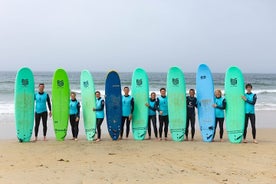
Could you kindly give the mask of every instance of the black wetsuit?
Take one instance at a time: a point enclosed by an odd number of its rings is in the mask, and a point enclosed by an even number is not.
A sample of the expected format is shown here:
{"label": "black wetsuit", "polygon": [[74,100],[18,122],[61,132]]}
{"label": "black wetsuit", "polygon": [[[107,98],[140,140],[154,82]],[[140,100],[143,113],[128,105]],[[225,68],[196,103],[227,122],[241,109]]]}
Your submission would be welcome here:
{"label": "black wetsuit", "polygon": [[[169,122],[168,111],[167,101],[167,97],[166,96],[162,96],[158,98],[157,99],[157,100],[155,104],[155,108],[158,112],[162,111],[163,113],[161,116],[159,113],[159,138],[162,139],[163,127],[164,127],[165,140],[167,138]],[[160,98],[163,101],[161,102],[160,103]]]}
{"label": "black wetsuit", "polygon": [[[121,139],[123,136],[125,121],[126,123],[126,138],[128,138],[130,130],[130,121],[129,116],[124,116],[123,114],[122,118],[121,129],[120,135]],[[134,99],[132,96],[130,104],[130,114],[133,114],[134,108]],[[127,97],[129,96],[124,96]]]}
{"label": "black wetsuit", "polygon": [[[48,115],[47,108],[46,110],[42,112],[37,112],[36,110],[35,115],[35,137],[39,136],[38,135],[39,127],[41,119],[42,119],[43,129],[43,133],[44,137],[46,136],[47,132],[47,123]],[[46,101],[48,106],[49,111],[51,111],[51,104],[49,95],[47,93],[47,97]],[[44,95],[44,91],[43,93],[38,92],[37,94],[40,95]],[[40,100],[36,98],[36,97],[35,95],[35,100]]]}
{"label": "black wetsuit", "polygon": [[97,138],[100,139],[101,139],[101,126],[104,119],[104,99],[103,101],[101,98],[97,99],[98,102],[99,100],[99,105],[97,101],[97,108],[95,109],[96,113],[96,118],[97,134]]}
{"label": "black wetsuit", "polygon": [[[223,137],[224,129],[223,130],[224,119],[224,115],[220,117],[216,117],[215,120],[216,124],[215,122],[215,127],[213,139],[215,138],[216,131],[217,125],[218,124],[219,124],[220,132],[219,130],[220,135],[220,139],[224,138]],[[221,106],[220,106],[215,107],[222,110],[225,110],[226,106],[226,101],[227,100],[223,99]]]}
{"label": "black wetsuit", "polygon": [[253,96],[252,100],[248,100],[247,98],[246,103],[247,103],[246,106],[245,123],[243,138],[244,136],[244,139],[246,139],[248,123],[249,119],[251,123],[252,133],[253,139],[256,139],[256,124],[255,109],[254,107],[257,100],[257,98],[256,94],[248,93],[246,93],[246,97],[248,95],[250,96],[251,95]]}
{"label": "black wetsuit", "polygon": [[196,97],[192,97],[188,96],[186,97],[187,107],[187,115],[186,128],[185,132],[186,138],[188,138],[189,126],[190,123],[191,125],[191,135],[192,139],[194,138],[195,130],[195,109],[197,106],[197,99]]}
{"label": "black wetsuit", "polygon": [[77,107],[76,105],[77,111],[78,112],[71,114],[70,115],[70,122],[72,133],[73,138],[77,138],[78,137],[79,129],[79,119],[77,122],[76,119],[77,117],[80,118],[80,104],[76,99],[74,100],[70,100],[73,102],[77,102]]}
{"label": "black wetsuit", "polygon": [[156,121],[157,123],[156,114],[156,110],[155,105],[156,99],[150,99],[150,104],[154,104],[152,107],[151,105],[148,107],[151,111],[151,113],[149,113],[148,120],[148,134],[150,138],[151,136],[151,122],[152,122],[154,133],[156,138],[158,137],[157,132],[157,128]]}

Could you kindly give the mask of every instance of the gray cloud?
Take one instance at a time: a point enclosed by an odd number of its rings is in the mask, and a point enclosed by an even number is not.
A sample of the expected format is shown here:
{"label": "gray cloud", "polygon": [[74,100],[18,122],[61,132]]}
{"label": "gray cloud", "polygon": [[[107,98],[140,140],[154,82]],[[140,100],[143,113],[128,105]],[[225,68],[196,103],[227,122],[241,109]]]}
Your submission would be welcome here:
{"label": "gray cloud", "polygon": [[121,71],[131,71],[137,67],[142,67],[149,71],[166,71],[172,65],[180,66],[185,72],[195,72],[199,63],[207,63],[214,72],[223,72],[231,65],[238,65],[244,72],[252,72],[275,73],[276,50],[276,20],[276,2],[272,0],[244,0],[240,1],[200,0],[179,1],[151,0],[134,1],[122,0],[92,1],[88,0],[78,1],[61,0],[39,1],[34,0],[20,1],[2,0],[0,4],[0,47],[1,51],[0,58],[2,65],[1,70],[16,70],[22,66],[28,66],[35,70],[53,70],[60,66],[68,70],[77,70],[88,69],[92,71],[103,71],[114,69]]}

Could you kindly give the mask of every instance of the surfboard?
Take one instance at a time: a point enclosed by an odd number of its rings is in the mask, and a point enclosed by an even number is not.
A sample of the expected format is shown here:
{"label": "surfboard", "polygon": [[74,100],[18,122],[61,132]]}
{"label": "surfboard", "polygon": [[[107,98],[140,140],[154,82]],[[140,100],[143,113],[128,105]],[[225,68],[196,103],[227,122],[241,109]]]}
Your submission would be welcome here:
{"label": "surfboard", "polygon": [[115,71],[110,71],[107,75],[105,83],[105,101],[107,125],[107,128],[110,135],[113,140],[117,140],[119,137],[121,129],[122,115],[122,98],[121,85],[120,78],[117,72]]}
{"label": "surfboard", "polygon": [[213,108],[214,100],[214,86],[213,81],[212,74],[208,66],[204,64],[200,64],[198,68],[196,76],[196,89],[198,104],[198,118],[201,132],[202,138],[204,142],[211,142],[213,139],[215,123],[215,108]]}
{"label": "surfboard", "polygon": [[225,76],[225,97],[227,105],[226,106],[226,129],[228,133],[228,138],[231,143],[239,143],[242,141],[243,137],[244,126],[245,114],[245,103],[243,99],[240,97],[244,95],[244,80],[243,75],[241,71],[238,67],[233,66],[227,69]]}
{"label": "surfboard", "polygon": [[92,141],[94,138],[96,131],[96,112],[92,109],[96,107],[96,105],[95,88],[93,78],[91,74],[88,70],[83,70],[81,73],[80,79],[81,93],[82,104],[83,118],[85,131],[87,140]]}
{"label": "surfboard", "polygon": [[148,103],[149,99],[149,85],[148,78],[147,74],[144,69],[140,68],[138,68],[134,70],[132,77],[131,90],[131,94],[134,99],[134,109],[132,119],[132,126],[133,138],[136,140],[144,140],[145,136],[147,132],[148,122],[148,107],[144,104]]}
{"label": "surfboard", "polygon": [[21,142],[29,142],[31,138],[33,129],[34,121],[34,93],[35,95],[34,88],[34,77],[32,72],[31,69],[27,68],[28,67],[24,67],[20,69],[19,69],[16,76],[15,83],[14,92],[15,114],[15,118],[17,137],[20,143]]}
{"label": "surfboard", "polygon": [[64,140],[67,134],[68,123],[69,115],[70,94],[69,80],[66,72],[64,69],[58,68],[54,73],[52,81],[52,112],[54,128],[55,135],[57,140],[61,141]]}
{"label": "surfboard", "polygon": [[187,114],[186,99],[186,85],[185,81],[184,74],[180,68],[176,67],[171,67],[168,72],[167,75],[167,87],[168,105],[168,109],[169,125],[172,138],[172,140],[177,141],[183,141],[186,127],[186,118]]}

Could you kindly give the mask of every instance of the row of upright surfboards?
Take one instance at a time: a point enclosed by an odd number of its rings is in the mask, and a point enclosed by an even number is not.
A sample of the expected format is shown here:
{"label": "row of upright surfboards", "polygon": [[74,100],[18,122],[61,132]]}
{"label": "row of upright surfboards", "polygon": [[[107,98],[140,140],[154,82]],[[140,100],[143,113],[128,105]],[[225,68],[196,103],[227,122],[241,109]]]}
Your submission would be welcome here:
{"label": "row of upright surfboards", "polygon": [[[28,142],[31,138],[33,129],[34,113],[34,79],[32,71],[29,68],[25,67],[20,69],[17,73],[15,84],[15,120],[18,140],[21,142]],[[244,125],[244,102],[241,97],[244,93],[244,81],[242,73],[239,68],[232,66],[226,71],[225,80],[225,89],[227,105],[226,112],[226,127],[230,142],[239,144],[242,140]],[[167,74],[167,88],[169,119],[169,125],[172,138],[175,141],[183,141],[186,127],[186,86],[184,74],[180,68],[176,67],[171,67]],[[214,134],[215,120],[215,111],[212,106],[214,103],[214,85],[211,71],[206,64],[201,64],[198,68],[196,76],[196,87],[198,103],[198,118],[203,141],[207,142],[211,142]],[[70,85],[66,71],[62,69],[57,69],[54,73],[52,81],[52,106],[53,122],[55,134],[57,140],[64,140],[67,133],[69,111],[70,93]],[[147,134],[148,114],[148,109],[145,105],[149,100],[149,82],[147,74],[142,68],[137,68],[132,74],[131,94],[135,100],[132,124],[133,139],[138,140],[143,140]],[[105,86],[105,100],[107,127],[109,134],[113,140],[117,140],[121,131],[122,99],[120,77],[116,71],[111,71],[107,74]],[[82,70],[80,78],[80,83],[84,126],[87,140],[93,140],[96,132],[96,114],[91,110],[96,106],[94,81],[91,73],[87,70]]]}

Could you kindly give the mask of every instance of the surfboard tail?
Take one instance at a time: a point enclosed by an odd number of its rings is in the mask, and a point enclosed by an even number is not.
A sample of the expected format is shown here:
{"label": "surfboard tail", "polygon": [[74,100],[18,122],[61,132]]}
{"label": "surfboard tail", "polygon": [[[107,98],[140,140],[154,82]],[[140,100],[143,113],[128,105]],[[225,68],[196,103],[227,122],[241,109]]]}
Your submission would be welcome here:
{"label": "surfboard tail", "polygon": [[185,132],[185,130],[181,130],[177,131],[171,131],[171,136],[173,141],[180,142],[184,140]]}
{"label": "surfboard tail", "polygon": [[242,142],[243,136],[243,131],[228,131],[228,138],[231,143],[236,143],[234,144],[240,143]]}

